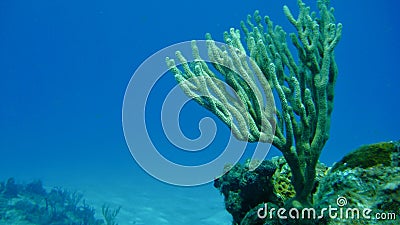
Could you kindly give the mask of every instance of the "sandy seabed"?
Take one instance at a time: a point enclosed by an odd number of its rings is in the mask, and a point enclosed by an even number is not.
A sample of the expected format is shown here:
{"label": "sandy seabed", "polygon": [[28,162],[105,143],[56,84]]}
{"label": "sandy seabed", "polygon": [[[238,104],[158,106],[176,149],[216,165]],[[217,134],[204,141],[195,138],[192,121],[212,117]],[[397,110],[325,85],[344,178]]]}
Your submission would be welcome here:
{"label": "sandy seabed", "polygon": [[122,207],[117,217],[117,221],[119,225],[185,225],[189,224],[210,225],[230,225],[232,220],[230,215],[226,211],[224,207],[223,196],[210,184],[194,187],[180,187],[166,184],[151,178],[132,179],[134,176],[121,177],[110,177],[106,179],[99,177],[89,176],[91,177],[80,176],[75,179],[67,181],[44,182],[45,186],[61,186],[69,190],[77,190],[84,194],[84,198],[87,204],[92,205],[96,210],[96,218],[102,218],[101,211],[102,206],[106,204],[113,208]]}

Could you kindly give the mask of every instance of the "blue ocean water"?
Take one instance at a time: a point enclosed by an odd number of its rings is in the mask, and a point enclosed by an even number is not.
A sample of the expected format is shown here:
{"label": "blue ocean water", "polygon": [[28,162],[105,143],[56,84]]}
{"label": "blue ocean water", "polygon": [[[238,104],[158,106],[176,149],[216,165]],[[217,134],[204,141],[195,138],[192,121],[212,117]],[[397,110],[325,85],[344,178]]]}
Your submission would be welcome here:
{"label": "blue ocean water", "polygon": [[[296,1],[241,0],[231,1],[139,1],[1,1],[0,10],[0,180],[13,177],[20,181],[40,179],[49,185],[77,187],[83,182],[93,186],[113,183],[116,187],[128,179],[132,186],[150,182],[155,191],[167,186],[170,191],[183,191],[180,187],[171,187],[150,177],[140,168],[132,157],[125,141],[122,126],[122,107],[125,90],[133,74],[140,64],[157,51],[175,43],[197,39],[203,39],[206,32],[211,33],[216,41],[223,41],[222,33],[232,27],[239,28],[239,22],[258,9],[262,15],[269,15],[275,24],[281,24],[287,32],[294,31],[281,10],[284,3],[296,12]],[[329,165],[341,159],[343,155],[361,145],[383,141],[398,140],[400,123],[399,112],[400,81],[398,67],[400,45],[398,38],[400,34],[398,2],[393,0],[377,1],[332,1],[337,21],[343,23],[343,36],[335,51],[339,72],[335,93],[335,104],[331,125],[330,137],[319,160]],[[160,125],[160,105],[169,89],[176,84],[172,74],[167,74],[157,85],[156,95],[151,98],[146,121],[155,144],[166,151],[177,161],[189,164],[208,161],[218,155],[218,151],[229,131],[222,122],[216,121],[219,134],[211,150],[194,158],[189,154],[178,153],[166,140]],[[201,118],[213,115],[194,103],[189,103],[183,111],[180,120],[181,129],[190,139],[199,136],[198,123]],[[209,192],[218,195],[217,191],[209,185]],[[272,149],[269,156],[280,154]],[[308,4],[315,6],[314,1],[306,0]]]}

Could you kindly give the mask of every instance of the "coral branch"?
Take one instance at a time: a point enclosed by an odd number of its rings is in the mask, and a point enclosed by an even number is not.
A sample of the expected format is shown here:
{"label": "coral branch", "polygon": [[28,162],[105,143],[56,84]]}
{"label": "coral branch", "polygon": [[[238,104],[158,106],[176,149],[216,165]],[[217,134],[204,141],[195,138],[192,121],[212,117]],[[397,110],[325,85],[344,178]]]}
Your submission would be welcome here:
{"label": "coral branch", "polygon": [[[167,65],[174,74],[183,91],[190,97],[219,117],[230,128],[237,139],[252,142],[270,142],[282,152],[292,171],[296,197],[292,200],[291,205],[307,206],[312,203],[312,190],[314,186],[315,168],[322,150],[329,136],[330,120],[333,107],[334,87],[338,71],[334,58],[334,49],[341,37],[342,27],[340,23],[336,24],[333,14],[333,8],[329,9],[329,0],[318,0],[319,16],[300,0],[298,0],[299,12],[297,19],[286,5],[283,9],[284,13],[297,32],[289,35],[298,55],[297,62],[288,47],[286,32],[279,26],[274,26],[269,17],[264,17],[265,29],[258,11],[253,16],[249,15],[246,22],[241,21],[241,27],[245,35],[245,42],[251,60],[246,60],[246,50],[242,43],[239,30],[232,29],[223,34],[227,47],[218,47],[209,34],[207,36],[208,54],[215,68],[223,77],[216,76],[200,56],[195,41],[192,45],[195,62],[190,66],[180,52],[176,52],[183,71],[176,66],[174,60],[166,58]],[[267,101],[273,99],[272,93],[277,93],[279,101],[279,107],[275,107],[272,101]],[[237,95],[231,95],[230,88]]]}

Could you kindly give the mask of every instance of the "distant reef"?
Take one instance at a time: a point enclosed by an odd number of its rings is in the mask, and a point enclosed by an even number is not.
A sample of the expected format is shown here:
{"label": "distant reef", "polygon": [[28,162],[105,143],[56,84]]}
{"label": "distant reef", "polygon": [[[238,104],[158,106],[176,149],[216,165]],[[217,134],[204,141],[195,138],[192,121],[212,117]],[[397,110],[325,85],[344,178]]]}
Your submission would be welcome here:
{"label": "distant reef", "polygon": [[[316,168],[317,173],[313,191],[313,210],[315,210],[315,219],[311,210],[304,211],[300,208],[291,212],[293,219],[289,214],[289,209],[285,209],[285,202],[296,195],[291,182],[291,171],[283,157],[275,157],[270,160],[266,160],[257,168],[253,170],[251,166],[254,162],[248,161],[242,165],[238,164],[233,166],[227,165],[225,174],[214,181],[214,186],[224,195],[226,208],[233,218],[232,225],[273,225],[298,224],[299,220],[304,224],[303,214],[310,224],[342,225],[363,224],[400,224],[400,141],[384,142],[363,146],[349,153],[332,167],[328,167],[318,161]],[[281,208],[282,215],[288,218],[280,218],[276,211]],[[296,211],[300,212],[296,219]],[[260,215],[266,217],[260,220]]]}
{"label": "distant reef", "polygon": [[49,191],[44,188],[40,179],[26,184],[17,184],[14,178],[10,178],[0,184],[0,225],[8,225],[12,224],[25,225],[117,225],[116,217],[119,212],[120,208],[112,209],[108,205],[103,205],[102,210],[102,219],[95,218],[95,209],[86,203],[81,193],[74,191],[69,191],[59,187],[53,188]]}

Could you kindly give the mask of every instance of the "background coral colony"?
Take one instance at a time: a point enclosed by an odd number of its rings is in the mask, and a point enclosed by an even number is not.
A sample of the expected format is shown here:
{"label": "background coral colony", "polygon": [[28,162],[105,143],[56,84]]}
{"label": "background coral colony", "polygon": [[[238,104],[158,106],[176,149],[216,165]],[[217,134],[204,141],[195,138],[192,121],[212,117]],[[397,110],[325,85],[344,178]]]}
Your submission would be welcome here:
{"label": "background coral colony", "polygon": [[[113,224],[116,216],[120,223],[153,224],[186,224],[190,221],[199,221],[203,224],[251,223],[250,211],[261,207],[251,196],[258,192],[267,201],[281,207],[284,202],[309,204],[310,189],[293,201],[295,193],[287,176],[277,176],[273,174],[287,174],[290,170],[281,157],[260,165],[255,172],[247,170],[255,165],[245,161],[256,153],[269,159],[282,153],[274,146],[267,153],[268,145],[235,140],[241,137],[240,132],[233,136],[229,128],[220,118],[233,110],[223,110],[219,116],[209,102],[186,101],[191,86],[180,88],[177,81],[184,82],[190,77],[181,66],[174,67],[182,61],[174,52],[180,50],[184,58],[191,59],[193,46],[190,40],[206,39],[204,34],[208,31],[216,42],[224,42],[223,32],[235,28],[240,29],[240,23],[250,13],[255,25],[253,12],[257,9],[261,16],[268,15],[275,25],[280,25],[288,34],[297,31],[282,9],[286,3],[296,19],[299,11],[296,1],[241,0],[231,1],[204,1],[193,3],[182,1],[143,2],[125,1],[41,1],[0,1],[0,100],[3,104],[0,108],[0,200],[11,199],[20,206],[38,205],[29,220],[34,224],[42,224],[57,213],[67,213],[72,221],[81,221],[80,209],[86,210],[84,215],[94,224]],[[358,193],[353,182],[349,182],[349,175],[372,174],[377,178],[358,177],[366,193],[375,185],[380,186],[373,197],[360,195],[376,212],[392,212],[400,201],[398,197],[398,167],[393,156],[398,146],[399,109],[398,98],[400,94],[397,64],[400,45],[397,39],[399,34],[398,1],[332,1],[331,5],[335,8],[335,24],[343,23],[340,40],[335,47],[335,59],[338,69],[334,95],[334,108],[330,116],[330,134],[319,159],[325,166],[317,164],[315,178],[318,183],[324,176],[326,185],[319,186],[320,193],[335,193],[335,196],[319,194],[314,196],[321,205],[336,205],[337,195],[346,197],[351,208],[359,199],[356,194],[350,196],[345,193]],[[143,82],[138,91],[151,86],[151,91],[132,95],[131,119],[137,119],[141,126],[121,129],[121,108],[135,73],[144,64],[153,62],[148,73],[136,77]],[[41,199],[52,197],[54,206],[64,205],[81,197],[54,187],[84,191],[87,205],[82,200],[64,211],[50,211]],[[0,221],[26,213],[28,207],[17,208],[17,204],[0,207]],[[221,173],[227,158],[237,160],[243,150],[243,155],[237,166],[227,167],[233,172],[214,181]],[[237,188],[231,184],[243,182],[239,177],[251,178],[257,188],[244,185]],[[208,59],[206,42],[197,41],[202,60]],[[199,212],[182,213],[187,202],[197,205]],[[336,165],[326,177],[327,169],[354,149],[358,150]],[[271,84],[276,104],[281,105],[275,84]],[[206,67],[196,65],[188,68],[196,74]],[[274,194],[266,195],[258,186],[270,187]],[[316,1],[304,0],[313,10],[317,10]],[[179,167],[173,167],[164,160],[155,161],[161,155]],[[200,171],[191,169],[197,165],[212,165]],[[280,70],[268,65],[261,69],[267,71]],[[245,32],[239,31],[246,50]],[[124,139],[124,132],[131,132],[132,139]],[[268,133],[266,129],[255,120],[261,131]],[[229,33],[229,38],[235,42],[235,33]],[[153,55],[168,46],[169,51]],[[291,46],[292,54],[297,57],[296,48]],[[171,203],[164,207],[158,204],[162,201]],[[159,76],[159,80],[150,80],[151,76]],[[150,153],[152,147],[159,153]],[[221,161],[215,160],[224,153]],[[150,139],[153,146],[147,146]],[[32,194],[38,202],[32,201]],[[294,176],[305,177],[300,173]]]}

